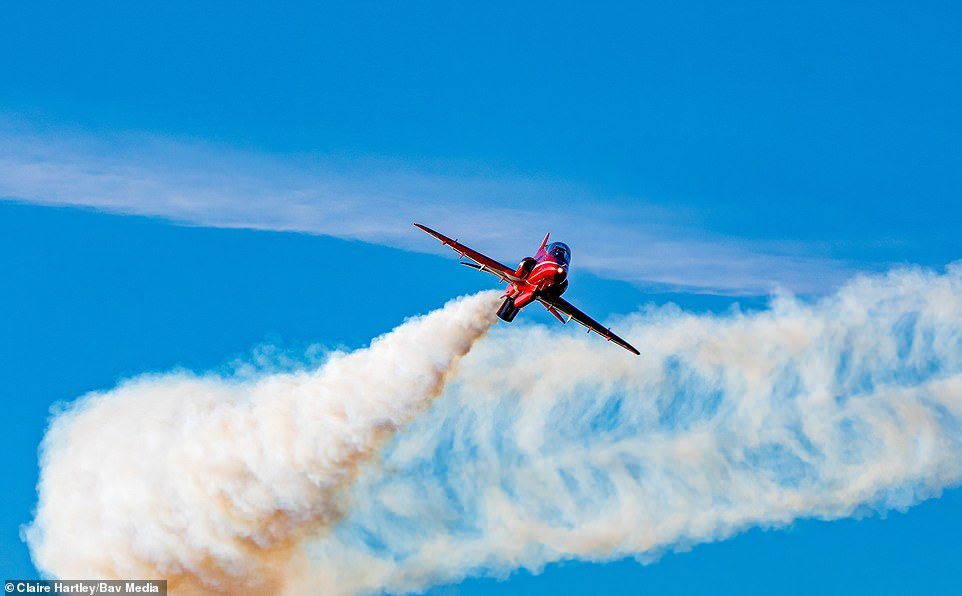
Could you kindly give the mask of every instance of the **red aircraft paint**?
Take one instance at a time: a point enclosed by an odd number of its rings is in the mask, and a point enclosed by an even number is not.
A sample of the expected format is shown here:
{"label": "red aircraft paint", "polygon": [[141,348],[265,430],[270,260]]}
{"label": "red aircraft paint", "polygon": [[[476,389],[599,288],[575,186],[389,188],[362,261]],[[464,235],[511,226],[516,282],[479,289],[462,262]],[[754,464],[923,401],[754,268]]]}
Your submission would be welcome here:
{"label": "red aircraft paint", "polygon": [[460,261],[463,265],[495,275],[508,284],[503,296],[504,300],[498,311],[498,317],[507,322],[511,322],[520,310],[534,301],[542,303],[548,311],[563,323],[573,320],[629,351],[638,355],[638,350],[561,297],[567,288],[571,254],[570,248],[566,244],[559,242],[547,244],[550,233],[546,235],[534,257],[525,257],[515,270],[423,225],[415,223],[416,227],[439,240],[472,262]]}

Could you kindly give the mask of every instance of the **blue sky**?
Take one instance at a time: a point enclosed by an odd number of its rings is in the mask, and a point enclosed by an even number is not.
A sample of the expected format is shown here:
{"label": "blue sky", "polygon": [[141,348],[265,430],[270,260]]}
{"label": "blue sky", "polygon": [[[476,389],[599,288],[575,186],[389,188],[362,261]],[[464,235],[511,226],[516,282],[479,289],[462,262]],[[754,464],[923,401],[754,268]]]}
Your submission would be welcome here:
{"label": "blue sky", "polygon": [[[345,6],[170,3],[34,4],[6,5],[0,29],[0,185],[0,268],[3,272],[0,392],[8,412],[4,459],[8,491],[0,512],[0,562],[7,577],[36,575],[17,532],[35,504],[36,452],[51,405],[144,371],[221,368],[265,343],[296,351],[312,344],[354,347],[455,295],[489,287],[410,229],[410,221],[421,220],[508,261],[515,260],[548,229],[572,243],[577,279],[570,298],[601,318],[670,299],[692,310],[723,310],[735,300],[754,309],[775,285],[814,295],[829,291],[851,275],[909,262],[939,267],[962,256],[962,152],[961,7],[950,2],[779,5],[764,3],[581,6],[577,4],[397,5],[358,3]],[[947,592],[958,583],[959,563],[948,540],[962,525],[958,490],[882,519],[798,523],[783,532],[756,531],[649,565],[568,563],[534,576],[473,580],[437,592],[605,590],[625,592],[811,591]],[[357,279],[353,272],[370,262],[391,263],[374,279]]]}

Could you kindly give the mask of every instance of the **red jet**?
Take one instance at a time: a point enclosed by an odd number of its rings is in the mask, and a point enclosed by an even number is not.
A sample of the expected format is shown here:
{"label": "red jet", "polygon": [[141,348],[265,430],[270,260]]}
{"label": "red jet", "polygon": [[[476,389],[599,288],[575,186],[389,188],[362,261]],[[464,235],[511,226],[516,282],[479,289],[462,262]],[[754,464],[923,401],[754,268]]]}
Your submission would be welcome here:
{"label": "red jet", "polygon": [[[433,236],[460,254],[462,258],[467,257],[473,262],[460,261],[462,265],[493,274],[509,284],[504,295],[504,300],[497,313],[498,318],[510,323],[521,309],[535,301],[542,303],[550,313],[563,323],[573,319],[581,325],[637,355],[638,350],[584,313],[561,297],[568,286],[567,273],[570,266],[571,250],[565,243],[557,242],[547,245],[549,234],[545,237],[535,256],[523,258],[517,269],[512,269],[425,226],[415,223],[416,227]],[[561,314],[567,315],[567,321]]]}

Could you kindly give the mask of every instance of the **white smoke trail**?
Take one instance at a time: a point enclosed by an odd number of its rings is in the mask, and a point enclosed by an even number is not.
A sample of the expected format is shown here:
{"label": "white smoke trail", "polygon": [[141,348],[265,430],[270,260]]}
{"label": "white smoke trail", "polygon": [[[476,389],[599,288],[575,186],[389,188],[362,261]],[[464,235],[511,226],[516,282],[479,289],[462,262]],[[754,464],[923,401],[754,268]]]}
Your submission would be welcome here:
{"label": "white smoke trail", "polygon": [[831,296],[810,305],[782,295],[764,312],[699,317],[671,307],[653,308],[622,321],[617,328],[644,351],[640,358],[565,328],[514,325],[500,329],[473,348],[435,406],[386,444],[382,464],[356,474],[358,461],[370,457],[382,438],[426,407],[457,359],[488,326],[491,297],[473,298],[403,326],[365,351],[335,358],[317,372],[271,376],[254,383],[177,375],[136,380],[106,394],[89,396],[56,420],[46,438],[38,515],[28,535],[36,565],[55,576],[167,576],[180,588],[309,590],[325,594],[417,590],[470,575],[503,573],[565,559],[606,560],[630,555],[648,561],[667,549],[720,539],[751,526],[779,526],[801,517],[832,519],[859,512],[908,507],[962,481],[962,265],[939,274],[914,268],[855,280]]}
{"label": "white smoke trail", "polygon": [[252,381],[182,373],[136,378],[108,392],[87,395],[56,416],[43,442],[37,515],[26,534],[36,566],[51,577],[167,578],[174,593],[222,591],[227,593],[297,591],[299,542],[338,521],[345,509],[343,489],[351,483],[363,461],[371,459],[384,440],[422,411],[440,391],[456,364],[493,322],[496,293],[488,292],[456,300],[432,314],[410,320],[358,352],[334,355],[318,370],[270,375]]}
{"label": "white smoke trail", "polygon": [[618,328],[644,352],[638,359],[591,337],[537,327],[500,328],[471,352],[436,407],[397,437],[386,450],[384,467],[361,476],[352,489],[352,510],[331,533],[309,544],[313,585],[321,594],[418,590],[471,575],[504,574],[521,567],[537,571],[549,562],[566,559],[605,560],[630,556],[649,561],[664,551],[724,538],[752,526],[780,526],[802,517],[827,519],[908,506],[960,483],[962,470],[962,265],[953,265],[943,274],[914,269],[854,280],[836,294],[809,305],[786,296],[776,298],[769,311],[698,317],[672,307],[654,308],[621,322]]}

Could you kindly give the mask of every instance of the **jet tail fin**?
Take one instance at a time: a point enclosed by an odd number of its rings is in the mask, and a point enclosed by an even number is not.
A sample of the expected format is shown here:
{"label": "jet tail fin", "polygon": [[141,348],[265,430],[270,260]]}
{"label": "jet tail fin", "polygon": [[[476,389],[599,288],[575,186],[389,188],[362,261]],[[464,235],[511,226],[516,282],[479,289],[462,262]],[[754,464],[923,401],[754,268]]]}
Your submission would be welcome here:
{"label": "jet tail fin", "polygon": [[545,236],[537,252],[537,258],[545,254],[545,249],[551,232],[545,234]]}

